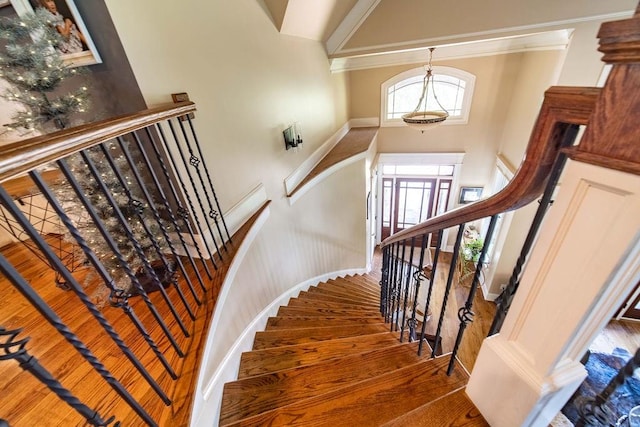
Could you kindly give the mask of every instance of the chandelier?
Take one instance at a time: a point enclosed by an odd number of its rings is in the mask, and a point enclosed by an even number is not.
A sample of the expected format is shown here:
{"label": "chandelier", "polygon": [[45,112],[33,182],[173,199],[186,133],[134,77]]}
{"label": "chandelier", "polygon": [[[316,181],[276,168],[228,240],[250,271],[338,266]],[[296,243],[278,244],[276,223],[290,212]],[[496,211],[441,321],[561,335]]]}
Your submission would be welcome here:
{"label": "chandelier", "polygon": [[[429,48],[429,58],[426,75],[423,81],[423,86],[422,93],[415,110],[402,116],[403,121],[410,127],[419,130],[424,133],[424,131],[435,127],[444,122],[449,115],[446,109],[440,103],[435,92],[433,80],[432,63],[431,65],[434,48]],[[427,102],[429,87],[430,86],[433,93],[433,97],[442,111],[427,111]]]}

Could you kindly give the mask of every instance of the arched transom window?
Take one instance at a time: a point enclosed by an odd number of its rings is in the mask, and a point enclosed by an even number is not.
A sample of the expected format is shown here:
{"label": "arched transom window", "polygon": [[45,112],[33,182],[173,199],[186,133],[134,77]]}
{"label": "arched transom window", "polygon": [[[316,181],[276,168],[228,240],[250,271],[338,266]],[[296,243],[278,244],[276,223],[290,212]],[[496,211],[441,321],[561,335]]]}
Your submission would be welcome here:
{"label": "arched transom window", "polygon": [[[441,110],[434,97],[434,90],[440,104],[448,111],[449,117],[444,124],[467,124],[475,79],[474,75],[459,69],[448,67],[433,67],[433,89],[429,86],[427,102],[427,110]],[[403,126],[402,115],[413,112],[421,96],[426,70],[424,66],[406,71],[393,77],[382,84],[381,103],[382,107],[381,116],[381,126]]]}

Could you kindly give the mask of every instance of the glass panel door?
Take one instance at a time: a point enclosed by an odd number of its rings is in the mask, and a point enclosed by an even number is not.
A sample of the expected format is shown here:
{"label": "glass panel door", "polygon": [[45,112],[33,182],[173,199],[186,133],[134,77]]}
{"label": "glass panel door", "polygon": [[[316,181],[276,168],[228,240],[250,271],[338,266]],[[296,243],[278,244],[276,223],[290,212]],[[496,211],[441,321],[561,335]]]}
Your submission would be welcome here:
{"label": "glass panel door", "polygon": [[436,179],[418,178],[396,178],[395,191],[395,204],[394,233],[410,227],[424,221],[430,217],[433,210],[434,199],[436,184]]}

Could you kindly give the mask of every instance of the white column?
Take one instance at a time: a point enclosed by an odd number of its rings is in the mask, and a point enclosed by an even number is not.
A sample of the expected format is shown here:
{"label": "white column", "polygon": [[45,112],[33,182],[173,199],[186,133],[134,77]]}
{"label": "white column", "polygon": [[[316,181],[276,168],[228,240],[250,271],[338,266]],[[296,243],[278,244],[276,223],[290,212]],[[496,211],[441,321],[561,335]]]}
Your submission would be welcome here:
{"label": "white column", "polygon": [[610,319],[640,278],[640,176],[621,172],[583,163],[569,161],[555,202],[548,212],[537,242],[532,252],[513,303],[500,334],[486,340],[483,344],[467,387],[467,393],[489,423],[494,427],[535,426],[546,427],[586,376],[586,371],[579,361],[593,339]]}

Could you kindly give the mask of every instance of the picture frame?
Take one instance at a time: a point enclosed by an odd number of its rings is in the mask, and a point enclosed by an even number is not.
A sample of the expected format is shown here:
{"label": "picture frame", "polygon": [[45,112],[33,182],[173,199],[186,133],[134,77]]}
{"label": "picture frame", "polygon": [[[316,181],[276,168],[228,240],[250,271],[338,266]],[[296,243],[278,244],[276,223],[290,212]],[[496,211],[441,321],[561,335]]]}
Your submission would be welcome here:
{"label": "picture frame", "polygon": [[[53,13],[60,22],[60,27],[70,28],[69,42],[63,47],[66,51],[62,52],[62,58],[68,66],[73,67],[91,65],[103,62],[98,52],[73,0],[47,0],[55,6]],[[43,7],[43,0],[10,0],[10,2],[19,16],[33,12],[35,8]]]}
{"label": "picture frame", "polygon": [[461,187],[460,193],[459,204],[465,204],[477,201],[482,197],[483,187]]}

